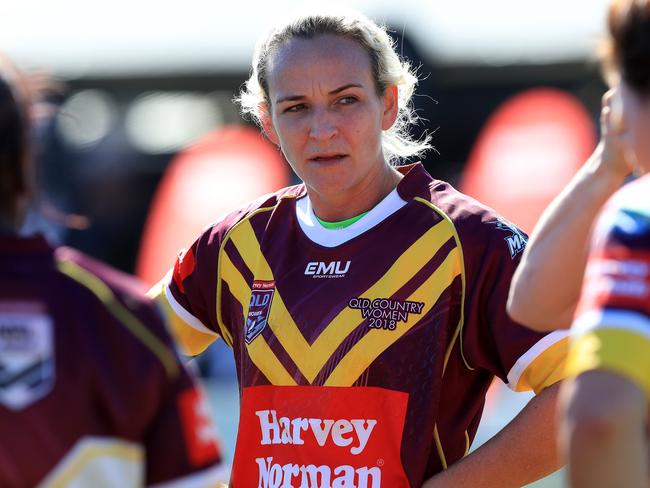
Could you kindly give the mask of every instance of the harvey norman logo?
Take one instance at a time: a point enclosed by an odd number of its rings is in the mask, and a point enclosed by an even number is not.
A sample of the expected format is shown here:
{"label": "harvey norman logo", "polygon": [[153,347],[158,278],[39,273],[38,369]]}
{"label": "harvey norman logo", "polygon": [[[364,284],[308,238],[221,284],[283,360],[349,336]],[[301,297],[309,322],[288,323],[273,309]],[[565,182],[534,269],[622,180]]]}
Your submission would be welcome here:
{"label": "harvey norman logo", "polygon": [[350,261],[332,261],[330,262],[308,262],[304,272],[305,275],[310,275],[314,278],[343,278],[350,268]]}
{"label": "harvey norman logo", "polygon": [[[342,419],[298,418],[278,417],[275,410],[260,410],[255,412],[259,420],[261,433],[260,446],[285,444],[304,445],[306,439],[310,445],[315,441],[318,446],[325,448],[343,448],[355,457],[363,452],[377,423],[377,419]],[[352,487],[377,488],[381,487],[381,468],[377,466],[354,467],[350,465],[341,465],[337,466],[289,463],[282,464],[275,462],[272,456],[255,458],[259,469],[258,488],[274,488],[298,486],[308,488]]]}

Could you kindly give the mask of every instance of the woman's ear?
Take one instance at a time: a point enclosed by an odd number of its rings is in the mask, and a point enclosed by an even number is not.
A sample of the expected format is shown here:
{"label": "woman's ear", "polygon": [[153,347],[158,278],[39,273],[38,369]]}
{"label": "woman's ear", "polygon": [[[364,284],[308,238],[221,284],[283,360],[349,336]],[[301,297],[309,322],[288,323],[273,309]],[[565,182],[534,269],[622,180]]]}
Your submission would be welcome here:
{"label": "woman's ear", "polygon": [[399,108],[398,99],[398,89],[397,85],[390,85],[385,90],[382,99],[384,109],[382,117],[382,129],[387,130],[391,128],[395,122],[397,118]]}
{"label": "woman's ear", "polygon": [[279,146],[279,138],[275,130],[268,106],[265,104],[260,104],[259,110],[260,112],[260,120],[262,127],[263,131],[266,136],[271,142],[277,146]]}

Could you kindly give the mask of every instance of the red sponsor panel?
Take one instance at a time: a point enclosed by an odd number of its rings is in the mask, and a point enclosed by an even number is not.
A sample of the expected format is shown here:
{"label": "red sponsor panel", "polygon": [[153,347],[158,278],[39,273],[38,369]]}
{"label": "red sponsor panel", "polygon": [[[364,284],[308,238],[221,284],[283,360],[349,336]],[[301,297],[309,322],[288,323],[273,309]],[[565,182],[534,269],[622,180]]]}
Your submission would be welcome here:
{"label": "red sponsor panel", "polygon": [[244,388],[242,400],[238,439],[231,484],[235,488],[271,488],[290,487],[313,488],[356,487],[373,488],[386,487],[397,488],[409,486],[401,461],[400,452],[408,394],[374,387],[359,387],[259,386]]}
{"label": "red sponsor panel", "polygon": [[196,387],[185,391],[178,397],[179,407],[184,437],[186,443],[189,460],[193,467],[203,466],[212,462],[220,457],[219,447],[215,441],[213,426],[209,411],[208,405],[200,389]]}
{"label": "red sponsor panel", "polygon": [[608,308],[631,308],[650,314],[650,252],[638,251],[616,247],[607,249],[600,253],[591,257],[586,271],[582,297],[579,307],[578,314],[586,312],[590,310]]}

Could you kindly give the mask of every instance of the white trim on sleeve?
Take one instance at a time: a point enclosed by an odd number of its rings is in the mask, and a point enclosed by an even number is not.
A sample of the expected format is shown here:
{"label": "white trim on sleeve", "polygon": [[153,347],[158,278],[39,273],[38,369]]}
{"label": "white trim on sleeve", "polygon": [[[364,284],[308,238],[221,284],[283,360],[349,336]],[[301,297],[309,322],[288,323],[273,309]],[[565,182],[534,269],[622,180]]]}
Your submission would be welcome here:
{"label": "white trim on sleeve", "polygon": [[194,329],[202,333],[217,337],[220,334],[218,334],[207,327],[197,318],[189,312],[176,300],[171,291],[169,281],[165,286],[164,291],[167,301],[176,315],[188,325]]}
{"label": "white trim on sleeve", "polygon": [[508,382],[507,386],[512,390],[515,391],[522,375],[531,363],[546,350],[558,342],[570,336],[569,330],[557,330],[548,334],[543,337],[520,357],[513,366],[507,376]]}

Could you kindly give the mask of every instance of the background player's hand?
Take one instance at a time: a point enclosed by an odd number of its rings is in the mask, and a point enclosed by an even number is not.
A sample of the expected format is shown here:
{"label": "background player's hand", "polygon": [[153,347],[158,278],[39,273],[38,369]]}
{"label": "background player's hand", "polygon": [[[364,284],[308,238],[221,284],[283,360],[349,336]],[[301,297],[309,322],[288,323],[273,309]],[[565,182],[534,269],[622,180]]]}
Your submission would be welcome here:
{"label": "background player's hand", "polygon": [[600,119],[601,129],[601,139],[595,151],[595,155],[598,162],[597,170],[602,177],[617,180],[625,179],[635,168],[635,158],[626,148],[625,140],[627,136],[627,130],[625,116],[625,104],[633,103],[629,100],[625,100],[621,88],[618,86],[607,91],[602,99],[602,106]]}

